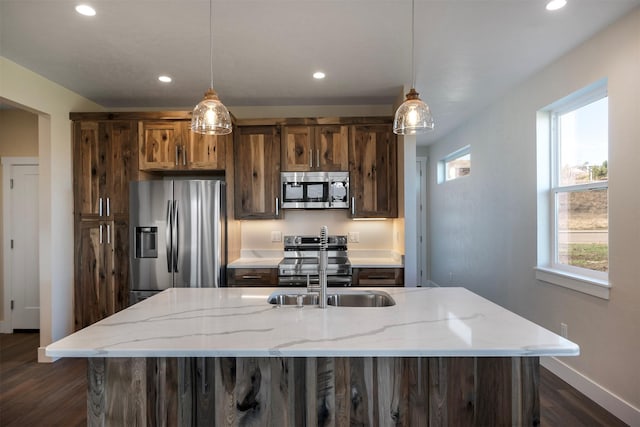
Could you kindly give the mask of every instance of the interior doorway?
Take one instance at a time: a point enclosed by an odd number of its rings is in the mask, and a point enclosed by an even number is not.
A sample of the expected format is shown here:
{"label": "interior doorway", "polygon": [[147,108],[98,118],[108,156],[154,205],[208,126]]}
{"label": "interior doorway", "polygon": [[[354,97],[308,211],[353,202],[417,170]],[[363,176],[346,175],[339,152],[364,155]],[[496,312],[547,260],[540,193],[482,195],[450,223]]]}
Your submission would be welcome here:
{"label": "interior doorway", "polygon": [[416,242],[417,248],[417,263],[418,273],[417,278],[419,286],[425,286],[429,283],[430,277],[428,257],[427,232],[427,157],[417,157],[416,162],[416,220],[417,238]]}
{"label": "interior doorway", "polygon": [[4,310],[5,315],[3,332],[11,332],[16,329],[27,330],[38,330],[40,326],[39,269],[38,184],[38,158],[2,157],[3,179],[3,218]]}

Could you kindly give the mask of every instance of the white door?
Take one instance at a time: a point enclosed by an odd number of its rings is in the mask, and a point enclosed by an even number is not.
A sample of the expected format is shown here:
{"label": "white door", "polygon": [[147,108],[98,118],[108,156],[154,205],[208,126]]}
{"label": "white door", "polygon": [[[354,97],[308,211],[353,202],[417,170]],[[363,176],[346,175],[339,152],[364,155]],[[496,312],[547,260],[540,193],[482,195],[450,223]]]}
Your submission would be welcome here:
{"label": "white door", "polygon": [[39,279],[38,224],[38,166],[32,165],[11,165],[10,213],[11,229],[5,232],[5,238],[10,239],[10,281],[12,306],[11,317],[11,324],[13,329],[39,329]]}

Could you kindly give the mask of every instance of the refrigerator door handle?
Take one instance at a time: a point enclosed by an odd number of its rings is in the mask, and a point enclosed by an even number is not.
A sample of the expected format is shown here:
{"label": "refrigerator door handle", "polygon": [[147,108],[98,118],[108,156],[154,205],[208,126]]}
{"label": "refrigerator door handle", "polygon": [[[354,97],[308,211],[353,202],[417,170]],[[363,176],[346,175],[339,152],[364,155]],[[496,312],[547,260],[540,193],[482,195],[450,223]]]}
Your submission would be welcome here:
{"label": "refrigerator door handle", "polygon": [[178,264],[179,248],[178,244],[179,240],[179,232],[178,209],[178,201],[174,200],[174,204],[173,215],[174,215],[173,224],[173,271],[178,274]]}
{"label": "refrigerator door handle", "polygon": [[172,203],[170,199],[167,202],[166,228],[165,238],[166,240],[166,250],[167,264],[168,272],[171,273],[172,271],[172,257],[173,259],[172,250],[173,246],[171,241],[172,237]]}

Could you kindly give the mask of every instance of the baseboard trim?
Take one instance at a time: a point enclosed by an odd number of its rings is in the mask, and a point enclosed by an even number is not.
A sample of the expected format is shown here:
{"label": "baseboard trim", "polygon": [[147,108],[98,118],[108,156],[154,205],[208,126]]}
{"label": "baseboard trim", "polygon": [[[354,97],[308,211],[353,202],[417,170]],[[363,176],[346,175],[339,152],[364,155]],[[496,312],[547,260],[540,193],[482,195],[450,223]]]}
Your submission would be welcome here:
{"label": "baseboard trim", "polygon": [[624,422],[633,427],[640,427],[640,409],[631,404],[595,382],[576,370],[555,357],[540,357],[540,364],[589,398]]}
{"label": "baseboard trim", "polygon": [[9,322],[5,321],[0,321],[0,333],[5,333],[7,334],[12,333],[12,330],[9,324]]}
{"label": "baseboard trim", "polygon": [[46,347],[39,347],[38,350],[38,363],[52,363],[59,359],[57,358],[52,358],[46,355]]}

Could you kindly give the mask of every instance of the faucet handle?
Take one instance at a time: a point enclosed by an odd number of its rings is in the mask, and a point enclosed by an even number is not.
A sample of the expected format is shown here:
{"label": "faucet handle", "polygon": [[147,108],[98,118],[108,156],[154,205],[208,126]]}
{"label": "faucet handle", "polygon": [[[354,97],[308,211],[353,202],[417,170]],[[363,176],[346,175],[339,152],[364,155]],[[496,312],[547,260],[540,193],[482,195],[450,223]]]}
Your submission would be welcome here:
{"label": "faucet handle", "polygon": [[320,236],[320,246],[321,250],[327,250],[328,246],[328,227],[325,225],[321,227]]}

